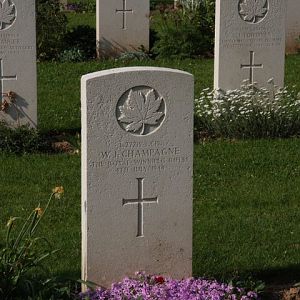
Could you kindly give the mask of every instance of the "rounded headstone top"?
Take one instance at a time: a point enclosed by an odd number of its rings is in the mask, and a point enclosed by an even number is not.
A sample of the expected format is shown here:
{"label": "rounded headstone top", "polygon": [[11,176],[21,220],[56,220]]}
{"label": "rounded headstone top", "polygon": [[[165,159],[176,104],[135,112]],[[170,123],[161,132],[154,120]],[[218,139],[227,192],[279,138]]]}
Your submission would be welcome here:
{"label": "rounded headstone top", "polygon": [[116,68],[100,71],[87,74],[82,76],[82,80],[88,80],[93,79],[99,77],[115,74],[129,73],[138,72],[164,72],[169,73],[180,74],[193,77],[193,75],[187,72],[176,69],[169,68],[153,67],[123,67],[121,68]]}

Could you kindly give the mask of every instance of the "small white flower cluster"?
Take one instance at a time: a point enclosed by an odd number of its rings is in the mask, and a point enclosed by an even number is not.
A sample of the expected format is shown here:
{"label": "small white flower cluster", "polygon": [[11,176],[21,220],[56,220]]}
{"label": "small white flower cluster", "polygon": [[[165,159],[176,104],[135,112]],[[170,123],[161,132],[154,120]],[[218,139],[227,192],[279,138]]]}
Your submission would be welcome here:
{"label": "small white flower cluster", "polygon": [[177,4],[181,4],[185,9],[193,10],[197,10],[200,6],[201,2],[203,2],[203,0],[175,0],[176,5]]}
{"label": "small white flower cluster", "polygon": [[292,89],[284,88],[280,88],[274,85],[273,79],[268,80],[269,88],[259,88],[256,83],[250,85],[248,81],[244,81],[240,89],[224,91],[220,90],[216,91],[208,89],[204,89],[201,93],[199,98],[195,100],[195,117],[199,127],[198,130],[205,130],[217,135],[236,136],[282,136],[287,136],[296,134],[300,129],[300,92],[297,96],[294,86]]}

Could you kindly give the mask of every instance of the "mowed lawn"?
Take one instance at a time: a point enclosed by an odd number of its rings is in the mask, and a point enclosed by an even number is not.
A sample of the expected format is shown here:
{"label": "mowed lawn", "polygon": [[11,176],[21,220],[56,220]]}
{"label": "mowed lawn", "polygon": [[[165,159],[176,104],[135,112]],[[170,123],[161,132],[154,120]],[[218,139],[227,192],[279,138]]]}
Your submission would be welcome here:
{"label": "mowed lawn", "polygon": [[204,275],[218,276],[229,279],[233,274],[253,274],[265,280],[300,281],[300,216],[299,212],[300,204],[300,139],[292,139],[282,140],[239,141],[218,141],[195,146],[194,185],[194,275]]}
{"label": "mowed lawn", "polygon": [[[188,60],[152,61],[140,62],[136,61],[130,62],[107,61],[99,62],[95,61],[80,63],[40,63],[38,66],[38,97],[39,101],[38,112],[38,116],[40,129],[44,131],[61,130],[80,130],[80,79],[82,75],[89,73],[112,68],[132,66],[149,66],[166,67],[180,69],[192,73],[195,77],[195,97],[199,96],[202,89],[213,87],[213,59],[186,59]],[[300,55],[292,55],[287,57],[286,62],[286,68],[285,81],[287,86],[294,86],[300,92]]]}
{"label": "mowed lawn", "polygon": [[[243,277],[250,273],[259,278],[270,280],[275,276],[281,280],[296,281],[300,279],[300,216],[299,212],[300,188],[300,139],[275,140],[221,141],[208,142],[195,145],[194,166],[194,275],[222,278],[228,280],[240,273]],[[44,220],[40,233],[51,241],[55,248],[61,249],[59,253],[49,261],[49,267],[53,273],[78,278],[80,274],[81,235],[80,230],[80,155],[35,155],[15,156],[2,153],[0,157],[1,200],[0,205],[0,244],[4,238],[7,219],[11,216],[25,216],[40,203],[45,204],[52,188],[58,185],[63,185],[65,189],[65,197],[52,203],[51,208]],[[84,74],[113,67],[132,65],[146,65],[170,67],[185,70],[195,74],[196,98],[204,87],[212,87],[213,69],[213,60],[198,60],[137,62],[125,63],[112,61],[79,63],[74,64],[42,63],[38,64],[38,92],[39,100],[38,113],[40,129],[45,132],[59,131],[80,132],[80,77]],[[286,71],[286,82],[288,86],[296,85],[296,89],[300,91],[300,55],[287,56]]]}
{"label": "mowed lawn", "polygon": [[[251,273],[257,278],[269,279],[277,274],[280,279],[299,280],[300,244],[299,202],[300,192],[300,139],[281,140],[237,141],[218,141],[195,145],[194,196],[194,275],[221,278],[227,280],[238,274],[244,276]],[[50,262],[50,268],[55,274],[80,277],[80,157],[75,155],[31,155],[19,157],[2,154],[0,170],[1,192],[0,212],[1,228],[1,238],[4,238],[5,223],[10,216],[25,216],[40,203],[44,205],[53,186],[63,185],[65,189],[65,197],[61,200],[54,200],[43,222],[41,234],[49,239],[54,247],[62,250]]]}

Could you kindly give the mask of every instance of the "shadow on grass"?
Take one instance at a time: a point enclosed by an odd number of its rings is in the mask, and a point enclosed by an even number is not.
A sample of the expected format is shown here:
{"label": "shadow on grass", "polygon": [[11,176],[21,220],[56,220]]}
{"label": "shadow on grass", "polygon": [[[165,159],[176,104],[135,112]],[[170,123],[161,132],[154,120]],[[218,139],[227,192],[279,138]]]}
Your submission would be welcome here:
{"label": "shadow on grass", "polygon": [[79,133],[81,133],[81,128],[67,128],[65,129],[61,128],[63,129],[53,130],[41,130],[41,133],[45,136],[50,137],[62,135],[70,136],[74,136]]}
{"label": "shadow on grass", "polygon": [[266,270],[260,271],[254,271],[253,273],[255,277],[260,279],[267,283],[267,284],[272,283],[284,284],[295,283],[300,281],[300,264],[298,265],[290,265],[286,267],[282,268],[271,268]]}
{"label": "shadow on grass", "polygon": [[[238,272],[234,271],[230,271],[223,273],[210,274],[211,276],[220,281],[227,282],[232,280],[237,281],[244,281],[249,278],[255,281],[262,281],[269,285],[292,285],[296,283],[300,282],[300,264],[298,265],[289,265],[285,267],[277,268],[270,268],[262,270],[255,269],[253,270],[242,270]],[[204,276],[200,274],[194,269],[194,277],[206,277]]]}
{"label": "shadow on grass", "polygon": [[63,272],[59,272],[54,274],[55,277],[63,279],[68,280],[76,281],[81,279],[81,275],[80,272],[76,271],[65,271]]}

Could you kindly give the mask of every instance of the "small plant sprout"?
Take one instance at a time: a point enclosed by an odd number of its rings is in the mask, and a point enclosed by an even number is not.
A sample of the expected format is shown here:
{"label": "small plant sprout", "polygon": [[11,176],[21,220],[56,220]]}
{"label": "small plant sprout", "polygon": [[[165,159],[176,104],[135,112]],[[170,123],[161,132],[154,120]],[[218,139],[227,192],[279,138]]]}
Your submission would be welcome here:
{"label": "small plant sprout", "polygon": [[7,227],[6,242],[0,250],[0,299],[15,299],[15,296],[20,294],[24,295],[28,294],[28,291],[32,291],[31,299],[35,298],[33,288],[37,282],[32,275],[35,270],[39,268],[44,269],[43,262],[50,256],[57,252],[59,250],[52,250],[52,247],[45,237],[36,237],[36,232],[40,223],[44,216],[53,198],[60,198],[64,191],[63,187],[61,186],[53,189],[53,191],[48,200],[44,209],[39,204],[30,214],[20,227],[17,226],[17,220],[21,220],[21,218],[14,217],[10,217],[6,225]]}

